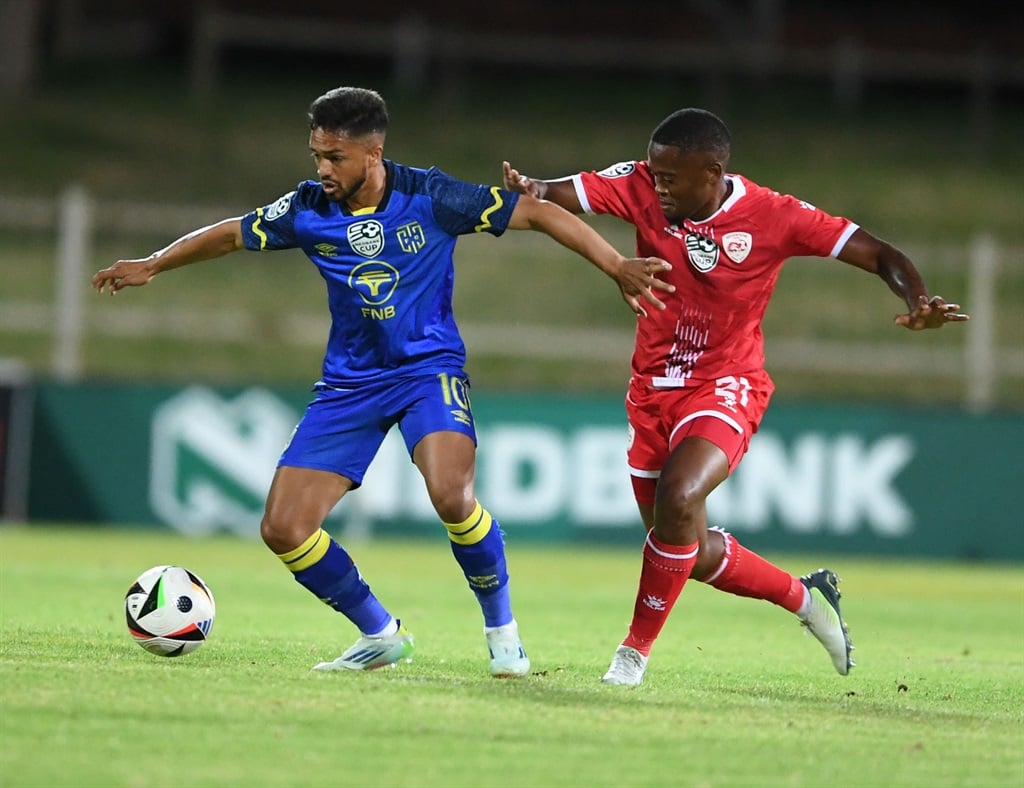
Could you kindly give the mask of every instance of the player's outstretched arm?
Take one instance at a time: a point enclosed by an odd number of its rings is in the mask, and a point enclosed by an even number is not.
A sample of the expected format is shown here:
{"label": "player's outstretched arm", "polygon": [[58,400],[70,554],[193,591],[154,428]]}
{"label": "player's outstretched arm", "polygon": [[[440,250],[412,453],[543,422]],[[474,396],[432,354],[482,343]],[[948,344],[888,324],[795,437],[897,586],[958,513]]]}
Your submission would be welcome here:
{"label": "player's outstretched arm", "polygon": [[198,229],[176,240],[163,249],[141,259],[120,260],[113,265],[97,272],[92,279],[92,287],[101,294],[106,288],[112,296],[125,287],[144,286],[159,273],[189,264],[222,256],[243,248],[243,243],[240,217],[223,220],[213,225]]}
{"label": "player's outstretched arm", "polygon": [[838,256],[840,260],[876,274],[886,282],[890,289],[906,303],[909,312],[894,316],[894,324],[913,330],[940,328],[949,322],[961,322],[969,320],[969,315],[960,312],[960,304],[948,303],[940,296],[931,296],[918,270],[907,256],[895,247],[859,228],[851,237]]}
{"label": "player's outstretched arm", "polygon": [[580,214],[584,212],[571,179],[565,178],[545,181],[531,178],[523,175],[511,166],[509,162],[503,161],[503,186],[508,190],[553,202],[574,214]]}
{"label": "player's outstretched arm", "polygon": [[676,287],[657,278],[658,273],[671,270],[671,264],[659,258],[626,258],[619,253],[599,234],[590,226],[555,203],[537,199],[524,194],[518,201],[509,222],[509,228],[538,230],[547,234],[560,243],[588,260],[617,282],[624,300],[634,313],[643,317],[647,314],[641,301],[645,301],[660,310],[666,307],[655,294],[654,289],[672,293]]}

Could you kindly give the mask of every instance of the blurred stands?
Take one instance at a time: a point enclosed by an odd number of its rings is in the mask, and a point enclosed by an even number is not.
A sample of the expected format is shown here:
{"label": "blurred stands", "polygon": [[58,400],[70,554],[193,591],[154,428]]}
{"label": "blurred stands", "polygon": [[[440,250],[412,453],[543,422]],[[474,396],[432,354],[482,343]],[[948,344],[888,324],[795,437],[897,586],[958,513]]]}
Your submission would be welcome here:
{"label": "blurred stands", "polygon": [[764,0],[644,0],[637,2],[534,0],[483,5],[469,0],[435,0],[352,5],[313,0],[293,6],[265,0],[226,0],[144,4],[123,0],[0,0],[4,20],[0,64],[7,92],[29,91],[38,63],[48,57],[64,59],[98,54],[125,57],[158,50],[185,54],[194,90],[201,94],[216,88],[220,65],[228,49],[253,49],[379,57],[390,61],[398,81],[421,88],[440,74],[441,80],[456,79],[459,69],[474,64],[516,64],[571,69],[611,69],[740,75],[749,77],[798,76],[832,81],[839,101],[856,102],[866,82],[909,81],[965,86],[978,95],[1024,87],[1024,24],[1010,3],[939,4],[923,2]]}

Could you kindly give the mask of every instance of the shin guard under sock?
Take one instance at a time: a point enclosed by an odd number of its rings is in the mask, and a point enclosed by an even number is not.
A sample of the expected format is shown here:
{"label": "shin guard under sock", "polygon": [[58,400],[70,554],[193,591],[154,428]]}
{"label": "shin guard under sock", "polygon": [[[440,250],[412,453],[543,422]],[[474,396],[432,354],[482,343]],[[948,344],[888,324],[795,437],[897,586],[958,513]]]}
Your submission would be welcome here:
{"label": "shin guard under sock", "polygon": [[742,545],[730,534],[719,529],[713,529],[722,535],[725,541],[725,550],[722,561],[703,582],[721,590],[740,596],[766,600],[794,613],[798,611],[806,596],[806,589],[798,578],[783,570]]}
{"label": "shin guard under sock", "polygon": [[277,556],[292,573],[297,581],[326,604],[349,618],[363,634],[371,635],[386,630],[393,618],[377,599],[361,576],[351,556],[323,529],[319,529],[300,546]]}
{"label": "shin guard under sock", "polygon": [[623,643],[648,656],[652,647],[687,580],[696,561],[699,543],[681,546],[660,543],[652,534],[648,533],[643,552],[643,562],[639,586],[629,633]]}

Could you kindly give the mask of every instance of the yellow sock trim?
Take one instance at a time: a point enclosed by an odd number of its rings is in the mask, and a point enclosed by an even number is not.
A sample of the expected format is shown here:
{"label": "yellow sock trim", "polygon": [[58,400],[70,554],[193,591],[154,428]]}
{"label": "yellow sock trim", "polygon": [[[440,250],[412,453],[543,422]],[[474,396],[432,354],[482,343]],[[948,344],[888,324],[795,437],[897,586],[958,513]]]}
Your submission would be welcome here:
{"label": "yellow sock trim", "polygon": [[331,537],[321,527],[298,547],[283,554],[278,554],[278,558],[283,562],[288,569],[294,573],[301,571],[318,562],[326,553],[330,545]]}
{"label": "yellow sock trim", "polygon": [[491,529],[492,523],[492,517],[477,500],[474,510],[468,518],[460,523],[455,524],[445,523],[444,524],[449,533],[450,540],[458,544],[469,545],[477,543],[483,539]]}

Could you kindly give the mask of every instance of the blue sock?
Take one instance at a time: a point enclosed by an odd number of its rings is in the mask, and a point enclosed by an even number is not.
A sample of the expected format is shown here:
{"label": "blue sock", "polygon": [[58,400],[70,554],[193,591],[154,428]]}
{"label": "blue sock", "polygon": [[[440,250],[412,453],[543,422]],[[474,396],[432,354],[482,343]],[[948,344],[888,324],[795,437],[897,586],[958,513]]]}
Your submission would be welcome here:
{"label": "blue sock", "polygon": [[361,576],[353,560],[348,553],[323,530],[320,529],[296,549],[278,556],[293,573],[296,580],[326,604],[346,616],[364,634],[375,634],[383,630],[392,620],[392,616],[377,599]]}
{"label": "blue sock", "polygon": [[503,626],[513,620],[511,605],[508,574],[502,535],[499,524],[478,502],[475,509],[468,519],[458,524],[445,524],[451,540],[451,549],[480,605],[487,627]]}

